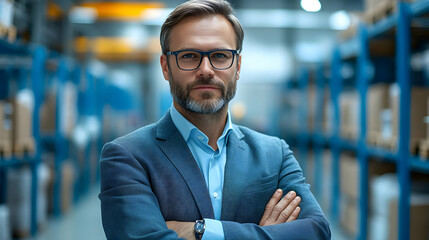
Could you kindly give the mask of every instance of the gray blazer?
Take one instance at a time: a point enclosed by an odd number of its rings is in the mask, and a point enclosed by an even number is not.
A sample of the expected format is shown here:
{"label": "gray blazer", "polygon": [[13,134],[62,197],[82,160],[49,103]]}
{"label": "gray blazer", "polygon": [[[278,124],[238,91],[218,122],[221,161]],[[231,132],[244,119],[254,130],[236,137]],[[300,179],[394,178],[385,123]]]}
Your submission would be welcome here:
{"label": "gray blazer", "polygon": [[[156,123],[142,128],[106,144],[103,149],[100,164],[101,190],[100,195],[103,226],[108,239],[122,240],[129,239],[178,239],[177,234],[167,228],[165,221],[175,220],[192,222],[204,218],[215,218],[208,190],[203,176],[186,143],[178,130],[173,123],[169,112]],[[226,239],[330,239],[330,229],[321,209],[304,180],[301,169],[285,141],[259,133],[241,126],[233,125],[234,130],[228,139],[222,205],[221,219]],[[293,189],[301,198],[301,212],[298,219],[292,222],[263,227],[257,226],[264,212],[265,206],[277,188],[283,189],[285,193]]]}

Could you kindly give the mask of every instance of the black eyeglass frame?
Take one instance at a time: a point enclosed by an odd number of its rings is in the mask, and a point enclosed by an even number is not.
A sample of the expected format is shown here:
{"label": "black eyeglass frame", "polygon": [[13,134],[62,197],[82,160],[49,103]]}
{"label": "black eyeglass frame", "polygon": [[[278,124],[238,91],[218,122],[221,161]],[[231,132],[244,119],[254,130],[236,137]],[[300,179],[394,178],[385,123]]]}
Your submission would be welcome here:
{"label": "black eyeglass frame", "polygon": [[[209,51],[202,51],[191,49],[186,49],[182,50],[174,51],[169,51],[165,53],[168,56],[174,55],[176,59],[176,63],[179,69],[183,70],[184,71],[191,71],[195,70],[199,68],[205,55],[207,55],[208,58],[211,65],[214,69],[221,70],[225,70],[231,68],[234,62],[235,58],[236,55],[240,54],[240,50],[226,49],[217,49]],[[190,69],[185,69],[181,68],[178,62],[178,54],[182,52],[187,52],[185,51],[190,51],[199,53],[201,56],[200,60],[196,68]],[[214,66],[211,60],[210,55],[212,53],[219,51],[228,51],[232,53],[233,55],[232,59],[231,64],[230,66],[223,68],[218,68]]]}

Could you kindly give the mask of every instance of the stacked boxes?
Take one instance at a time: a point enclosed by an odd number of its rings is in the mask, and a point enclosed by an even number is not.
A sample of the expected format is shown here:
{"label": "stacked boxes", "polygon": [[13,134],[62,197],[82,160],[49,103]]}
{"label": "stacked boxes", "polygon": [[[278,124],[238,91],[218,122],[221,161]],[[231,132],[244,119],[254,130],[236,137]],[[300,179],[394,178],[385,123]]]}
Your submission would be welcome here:
{"label": "stacked boxes", "polygon": [[390,88],[389,95],[390,106],[392,111],[392,136],[394,140],[398,138],[399,127],[410,127],[410,154],[416,154],[419,142],[426,139],[426,134],[428,130],[425,121],[425,117],[427,114],[427,105],[429,94],[429,88],[419,87],[412,87],[411,91],[410,112],[410,126],[404,126],[399,123],[399,100],[400,90],[397,84],[393,84]]}

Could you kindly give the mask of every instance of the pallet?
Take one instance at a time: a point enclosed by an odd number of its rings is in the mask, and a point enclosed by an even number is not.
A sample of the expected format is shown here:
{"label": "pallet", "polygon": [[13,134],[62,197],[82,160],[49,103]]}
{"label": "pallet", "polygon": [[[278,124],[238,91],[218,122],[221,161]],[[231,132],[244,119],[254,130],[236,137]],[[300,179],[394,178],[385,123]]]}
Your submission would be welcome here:
{"label": "pallet", "polygon": [[372,25],[380,21],[381,20],[386,18],[393,14],[397,11],[398,3],[401,2],[412,2],[415,0],[380,0],[379,2],[370,9],[367,9],[365,13],[365,20],[368,24]]}
{"label": "pallet", "polygon": [[26,138],[24,139],[20,139],[14,142],[13,147],[13,152],[16,154],[33,153],[35,152],[35,143],[34,138]]}
{"label": "pallet", "polygon": [[17,31],[16,27],[14,26],[9,27],[5,27],[0,24],[0,38],[3,38],[8,40],[8,42],[12,43],[16,41]]}

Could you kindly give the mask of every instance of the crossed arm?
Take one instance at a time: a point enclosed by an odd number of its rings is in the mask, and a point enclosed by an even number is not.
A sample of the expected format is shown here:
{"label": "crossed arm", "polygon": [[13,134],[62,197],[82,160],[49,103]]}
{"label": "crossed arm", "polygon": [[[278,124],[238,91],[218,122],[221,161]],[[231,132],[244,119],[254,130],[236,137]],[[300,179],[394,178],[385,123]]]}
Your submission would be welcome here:
{"label": "crossed arm", "polygon": [[[278,189],[273,195],[270,200],[267,204],[263,215],[260,221],[259,226],[266,226],[289,222],[293,221],[297,219],[300,212],[299,202],[301,202],[301,198],[293,191],[288,192],[284,197],[282,197],[283,193],[282,189]],[[177,233],[179,237],[184,238],[188,240],[195,240],[194,229],[193,231],[194,223],[190,222],[166,221],[167,225],[169,229],[173,230]]]}

